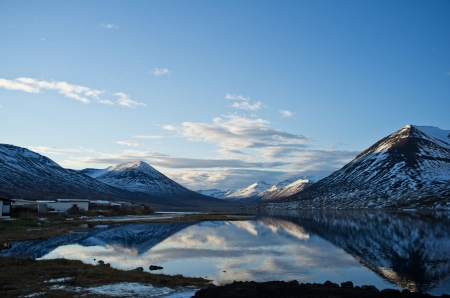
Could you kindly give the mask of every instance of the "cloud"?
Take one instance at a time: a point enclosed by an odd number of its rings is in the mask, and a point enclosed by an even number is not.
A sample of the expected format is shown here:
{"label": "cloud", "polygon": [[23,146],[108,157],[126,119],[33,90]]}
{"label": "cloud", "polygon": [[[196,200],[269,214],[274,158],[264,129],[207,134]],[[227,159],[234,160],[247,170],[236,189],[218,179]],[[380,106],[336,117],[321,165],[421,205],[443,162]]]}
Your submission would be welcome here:
{"label": "cloud", "polygon": [[118,29],[119,27],[113,24],[101,23],[101,25],[100,26],[105,29]]}
{"label": "cloud", "polygon": [[145,106],[147,106],[143,103],[139,103],[130,99],[129,95],[126,94],[121,92],[117,92],[119,93],[114,93],[114,95],[119,97],[120,98],[116,101],[119,105],[128,107]]}
{"label": "cloud", "polygon": [[170,75],[170,71],[166,68],[161,69],[157,68],[155,68],[150,72],[155,76],[157,76]]}
{"label": "cloud", "polygon": [[254,119],[250,119],[236,115],[228,115],[213,119],[213,124],[189,122],[185,122],[180,126],[167,125],[162,128],[171,131],[176,131],[189,140],[214,143],[223,149],[234,150],[250,149],[262,152],[266,151],[270,148],[279,148],[285,151],[291,149],[306,148],[311,139],[279,130],[269,127],[270,122],[261,118]]}
{"label": "cloud", "polygon": [[34,87],[26,84],[21,83],[15,80],[11,80],[1,79],[0,77],[0,88],[2,88],[10,90],[17,90],[26,92],[31,93],[39,93],[39,88]]}
{"label": "cloud", "polygon": [[131,141],[126,140],[128,141],[120,141],[114,142],[121,145],[131,146],[134,146],[135,147],[140,145],[140,143]]}
{"label": "cloud", "polygon": [[96,90],[88,87],[78,85],[70,84],[66,82],[52,81],[51,82],[45,81],[39,81],[31,78],[22,77],[12,80],[0,79],[0,88],[3,88],[11,90],[17,90],[26,92],[31,93],[41,93],[41,90],[54,90],[68,98],[74,99],[80,101],[84,103],[88,103],[91,101],[87,98],[89,97],[94,100],[98,100],[99,96],[97,96],[101,94],[105,91]]}
{"label": "cloud", "polygon": [[280,110],[281,117],[285,118],[292,117],[295,113],[292,112],[287,110]]}
{"label": "cloud", "polygon": [[157,139],[164,138],[163,136],[157,135],[138,135],[134,136],[134,138],[149,139]]}
{"label": "cloud", "polygon": [[248,110],[252,111],[256,111],[262,108],[263,106],[262,102],[258,101],[252,104],[249,102],[251,98],[240,95],[231,94],[227,93],[225,97],[228,100],[238,100],[231,105],[231,107],[238,109]]}
{"label": "cloud", "polygon": [[38,152],[41,154],[45,154],[64,155],[68,153],[75,153],[86,152],[93,153],[96,151],[93,149],[89,149],[81,147],[79,148],[60,148],[49,146],[28,146],[27,148],[32,151]]}
{"label": "cloud", "polygon": [[225,97],[226,99],[231,100],[235,100],[248,101],[251,99],[248,97],[243,97],[242,95],[238,95],[232,94],[227,93]]}
{"label": "cloud", "polygon": [[261,109],[262,105],[262,102],[259,101],[253,104],[249,104],[248,102],[236,102],[231,105],[233,108],[247,110],[255,111]]}

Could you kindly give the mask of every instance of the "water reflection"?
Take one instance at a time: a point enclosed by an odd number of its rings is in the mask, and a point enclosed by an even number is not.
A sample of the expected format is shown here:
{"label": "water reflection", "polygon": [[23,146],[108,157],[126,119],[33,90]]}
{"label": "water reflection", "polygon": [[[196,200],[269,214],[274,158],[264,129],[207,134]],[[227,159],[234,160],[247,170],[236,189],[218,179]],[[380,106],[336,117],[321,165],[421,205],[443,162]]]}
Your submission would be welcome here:
{"label": "water reflection", "polygon": [[302,282],[323,282],[328,279],[337,282],[351,280],[357,285],[372,284],[381,289],[396,286],[436,294],[449,293],[450,277],[450,235],[448,214],[382,213],[351,211],[303,211],[277,213],[261,216],[255,221],[245,221],[186,223],[131,224],[119,226],[93,229],[85,233],[74,233],[53,237],[46,240],[14,244],[12,249],[3,251],[2,255],[31,257],[48,259],[62,257],[70,259],[79,259],[87,263],[95,263],[94,259],[101,259],[119,269],[130,269],[141,266],[147,269],[150,264],[156,264],[164,267],[163,273],[191,276],[206,276],[218,283],[236,280],[298,280]]}
{"label": "water reflection", "polygon": [[341,248],[354,257],[362,264],[382,277],[403,288],[407,288],[413,291],[427,292],[435,294],[450,293],[450,213],[444,213],[388,212],[332,211],[328,210],[316,211],[310,211],[282,212],[271,214],[300,225],[305,228],[308,232],[316,234]]}

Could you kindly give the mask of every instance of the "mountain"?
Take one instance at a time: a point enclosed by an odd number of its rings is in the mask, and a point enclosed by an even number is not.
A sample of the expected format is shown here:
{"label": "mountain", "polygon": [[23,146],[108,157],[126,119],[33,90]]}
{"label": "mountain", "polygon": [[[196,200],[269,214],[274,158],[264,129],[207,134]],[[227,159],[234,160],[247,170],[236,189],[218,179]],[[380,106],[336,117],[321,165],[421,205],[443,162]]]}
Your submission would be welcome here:
{"label": "mountain", "polygon": [[[314,183],[313,180],[307,179],[307,177],[298,179],[292,181],[293,179],[286,180],[279,183],[262,192],[255,195],[255,197],[262,201],[268,201],[281,199],[292,195],[297,193],[310,186]],[[288,184],[285,182],[292,182]]]}
{"label": "mountain", "polygon": [[190,195],[195,192],[191,191],[172,180],[153,168],[148,164],[142,161],[134,161],[132,162],[124,163],[99,170],[93,169],[89,169],[81,170],[80,172],[106,184],[135,192],[140,192],[153,195],[176,196],[186,194]]}
{"label": "mountain", "polygon": [[44,200],[62,198],[76,198],[114,200],[145,203],[150,204],[152,208],[159,210],[166,209],[174,210],[178,208],[202,209],[215,208],[213,209],[231,207],[230,203],[198,194],[185,188],[161,174],[150,166],[142,162],[138,162],[120,165],[101,170],[89,169],[82,171],[77,171],[63,168],[49,158],[24,148],[0,143],[0,196],[11,198],[21,198],[35,200]]}
{"label": "mountain", "polygon": [[203,207],[216,204],[225,205],[226,202],[209,197],[188,189],[182,186],[164,175],[143,161],[134,161],[109,167],[105,169],[86,169],[78,171],[83,174],[91,177],[102,183],[136,193],[143,193],[166,201],[166,203],[188,207],[203,206]]}
{"label": "mountain", "polygon": [[295,209],[302,208],[426,208],[450,210],[450,131],[428,126],[421,126],[407,125],[396,132],[382,139],[360,154],[353,160],[342,168],[295,195],[291,196],[284,202],[267,207],[269,208]]}
{"label": "mountain", "polygon": [[52,199],[61,198],[118,199],[123,200],[135,197],[131,193],[102,183],[90,177],[77,173],[76,171],[64,169],[52,160],[46,157],[25,148],[4,144],[0,144],[0,195],[11,198],[22,197],[28,199]]}
{"label": "mountain", "polygon": [[235,190],[227,190],[223,191],[218,189],[210,189],[208,190],[197,190],[196,192],[200,193],[200,194],[216,198],[221,199],[225,198],[226,196],[231,194],[235,192]]}
{"label": "mountain", "polygon": [[240,189],[230,194],[223,198],[230,200],[237,200],[242,199],[249,198],[257,194],[266,190],[271,187],[271,185],[263,181],[256,181],[256,182],[245,188]]}

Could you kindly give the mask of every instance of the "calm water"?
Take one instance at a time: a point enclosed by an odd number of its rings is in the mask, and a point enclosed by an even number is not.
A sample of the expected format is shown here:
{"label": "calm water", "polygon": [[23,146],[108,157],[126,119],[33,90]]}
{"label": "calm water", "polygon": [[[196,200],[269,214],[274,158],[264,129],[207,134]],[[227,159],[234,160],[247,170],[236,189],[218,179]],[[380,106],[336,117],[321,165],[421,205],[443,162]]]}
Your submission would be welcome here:
{"label": "calm water", "polygon": [[405,288],[437,295],[450,292],[450,213],[421,214],[417,213],[342,211],[304,211],[300,212],[283,212],[258,216],[257,220],[220,222],[149,224],[126,224],[118,226],[106,226],[94,228],[87,232],[56,236],[43,241],[32,241],[14,244],[12,249],[4,251],[3,255],[16,255],[41,259],[64,258],[81,260],[92,264],[101,259],[114,267],[127,270],[143,266],[147,272],[150,264],[163,266],[161,273],[208,277],[218,284],[236,280],[252,280],[259,281],[296,279],[302,282],[322,282],[329,280],[339,283],[350,280],[357,285],[372,284],[379,288]]}

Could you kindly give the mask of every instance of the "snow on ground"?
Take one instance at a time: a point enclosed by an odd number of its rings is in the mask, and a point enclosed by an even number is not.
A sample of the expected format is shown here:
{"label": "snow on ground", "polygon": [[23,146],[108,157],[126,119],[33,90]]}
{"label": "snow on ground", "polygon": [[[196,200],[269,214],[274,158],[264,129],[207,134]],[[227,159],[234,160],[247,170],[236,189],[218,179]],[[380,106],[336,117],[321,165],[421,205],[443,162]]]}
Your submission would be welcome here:
{"label": "snow on ground", "polygon": [[87,288],[77,287],[71,287],[60,285],[56,285],[51,288],[53,290],[64,290],[73,292],[94,294],[111,296],[112,297],[142,297],[165,298],[174,298],[189,297],[193,296],[198,289],[195,289],[191,287],[179,288],[174,289],[165,287],[153,287],[155,286],[139,283],[125,283],[119,283]]}

